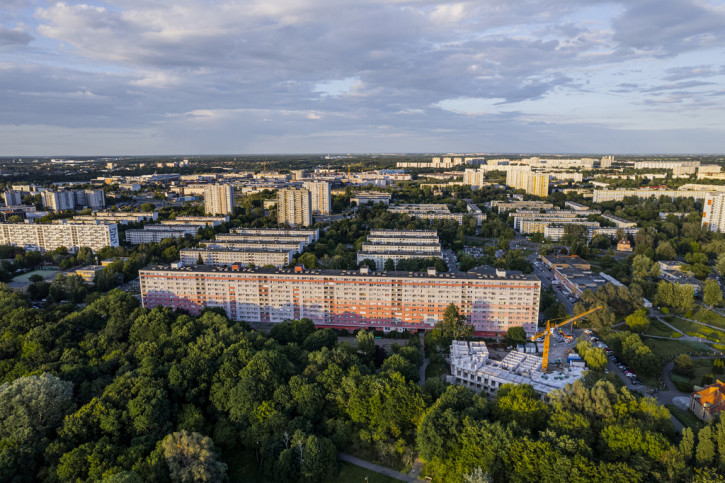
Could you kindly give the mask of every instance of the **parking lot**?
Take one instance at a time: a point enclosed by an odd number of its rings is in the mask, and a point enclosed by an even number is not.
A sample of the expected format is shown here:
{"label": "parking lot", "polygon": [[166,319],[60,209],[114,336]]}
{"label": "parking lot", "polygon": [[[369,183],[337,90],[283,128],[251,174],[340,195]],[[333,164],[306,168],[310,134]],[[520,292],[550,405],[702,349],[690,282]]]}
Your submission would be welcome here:
{"label": "parking lot", "polygon": [[642,385],[642,383],[635,373],[626,366],[606,344],[598,339],[590,330],[586,329],[584,332],[591,342],[593,346],[598,347],[605,350],[609,361],[608,364],[608,370],[613,371],[618,374],[628,388],[632,389]]}

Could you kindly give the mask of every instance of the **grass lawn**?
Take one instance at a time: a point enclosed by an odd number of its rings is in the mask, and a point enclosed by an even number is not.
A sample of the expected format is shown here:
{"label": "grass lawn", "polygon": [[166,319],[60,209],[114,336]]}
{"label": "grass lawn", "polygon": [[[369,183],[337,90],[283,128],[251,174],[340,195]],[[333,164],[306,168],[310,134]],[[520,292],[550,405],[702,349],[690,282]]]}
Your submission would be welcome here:
{"label": "grass lawn", "polygon": [[712,351],[712,348],[704,344],[697,342],[655,339],[644,337],[643,342],[656,354],[662,357],[669,357],[678,355],[684,353],[706,351]]}
{"label": "grass lawn", "polygon": [[346,462],[340,462],[340,471],[338,475],[330,480],[332,482],[347,483],[345,482],[356,483],[390,483],[399,481],[390,477],[376,473]]}
{"label": "grass lawn", "polygon": [[665,407],[670,411],[672,415],[676,417],[683,425],[692,429],[695,431],[699,430],[704,424],[693,414],[688,411],[684,411],[678,408],[673,404],[666,404]]}
{"label": "grass lawn", "polygon": [[680,337],[680,334],[674,331],[663,323],[656,319],[650,319],[650,325],[648,329],[644,333],[644,335],[649,335],[667,337]]}
{"label": "grass lawn", "polygon": [[18,282],[29,282],[32,275],[39,275],[47,281],[52,281],[55,277],[61,271],[57,270],[36,270],[18,276],[13,279],[13,281]]}
{"label": "grass lawn", "polygon": [[725,317],[716,312],[703,308],[702,308],[694,314],[692,318],[701,322],[721,328],[725,331]]}
{"label": "grass lawn", "polygon": [[725,332],[720,330],[715,329],[677,317],[671,317],[667,320],[674,326],[686,333],[698,333],[707,337],[711,337],[720,342],[725,342]]}

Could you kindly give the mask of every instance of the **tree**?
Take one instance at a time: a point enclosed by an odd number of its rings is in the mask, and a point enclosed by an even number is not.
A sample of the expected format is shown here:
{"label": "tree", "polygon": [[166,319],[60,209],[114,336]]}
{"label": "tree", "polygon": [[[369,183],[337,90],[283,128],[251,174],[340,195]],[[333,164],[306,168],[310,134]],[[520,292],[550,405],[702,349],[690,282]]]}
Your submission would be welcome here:
{"label": "tree", "polygon": [[704,284],[703,293],[703,302],[712,308],[714,306],[718,306],[722,303],[723,299],[722,290],[718,282],[712,279],[707,279]]}
{"label": "tree", "polygon": [[143,212],[152,212],[155,208],[154,204],[150,203],[144,203],[140,205],[140,210]]}
{"label": "tree", "polygon": [[465,339],[471,337],[473,333],[473,326],[467,323],[465,316],[459,313],[459,308],[451,302],[445,310],[443,316],[443,320],[439,323],[443,331],[444,335],[452,340]]}
{"label": "tree", "polygon": [[669,241],[660,241],[658,245],[655,253],[658,260],[674,260],[676,257],[676,252],[672,245]]}
{"label": "tree", "polygon": [[387,259],[384,264],[384,270],[389,271],[394,271],[395,269],[395,262],[391,259]]}
{"label": "tree", "polygon": [[393,355],[385,359],[381,368],[382,372],[396,371],[403,375],[408,380],[416,382],[419,380],[419,374],[417,366],[412,363],[399,354],[393,354]]}
{"label": "tree", "polygon": [[641,333],[646,331],[650,324],[650,322],[646,314],[646,309],[640,309],[633,314],[629,315],[625,320],[627,326],[634,332]]}
{"label": "tree", "polygon": [[694,366],[692,361],[689,355],[685,354],[680,354],[674,359],[674,363],[673,372],[689,378],[694,377]]}
{"label": "tree", "polygon": [[527,339],[525,330],[520,326],[514,326],[507,329],[505,340],[508,345],[515,345],[521,343],[526,343]]}
{"label": "tree", "polygon": [[698,433],[698,441],[695,454],[696,462],[701,466],[712,466],[715,460],[716,450],[711,426],[704,426]]}
{"label": "tree", "polygon": [[198,433],[190,433],[185,431],[168,434],[162,441],[163,453],[169,468],[171,479],[176,482],[214,482],[224,480],[226,473],[227,465],[219,461],[213,441],[209,438]]}
{"label": "tree", "polygon": [[318,268],[318,262],[317,258],[313,252],[307,252],[298,257],[298,262],[303,265],[308,269],[313,269]]}

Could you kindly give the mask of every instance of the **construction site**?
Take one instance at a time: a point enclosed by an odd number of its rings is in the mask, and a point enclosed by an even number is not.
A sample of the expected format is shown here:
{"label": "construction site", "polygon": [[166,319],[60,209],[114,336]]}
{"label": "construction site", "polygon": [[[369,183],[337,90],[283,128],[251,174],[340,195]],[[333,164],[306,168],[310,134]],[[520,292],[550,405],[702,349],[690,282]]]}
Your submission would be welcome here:
{"label": "construction site", "polygon": [[[573,352],[575,341],[573,335],[573,323],[600,308],[596,307],[592,309],[554,325],[547,321],[546,329],[531,337],[532,342],[519,345],[519,349],[505,353],[490,352],[484,341],[453,341],[450,347],[450,374],[447,378],[447,383],[464,385],[475,391],[493,395],[503,384],[529,384],[540,394],[547,395],[566,386],[583,377],[586,367],[581,358]],[[562,333],[559,329],[571,323],[568,333]],[[541,351],[541,356],[535,354]]]}

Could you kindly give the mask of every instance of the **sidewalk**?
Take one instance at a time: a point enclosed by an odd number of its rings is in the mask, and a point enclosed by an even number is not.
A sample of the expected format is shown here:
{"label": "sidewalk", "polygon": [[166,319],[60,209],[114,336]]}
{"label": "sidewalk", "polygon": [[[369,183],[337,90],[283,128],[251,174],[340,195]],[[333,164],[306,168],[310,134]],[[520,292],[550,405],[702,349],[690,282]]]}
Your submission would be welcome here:
{"label": "sidewalk", "polygon": [[396,479],[400,481],[411,482],[420,481],[417,477],[407,475],[403,473],[378,465],[345,453],[339,452],[337,457],[341,460],[383,475]]}

